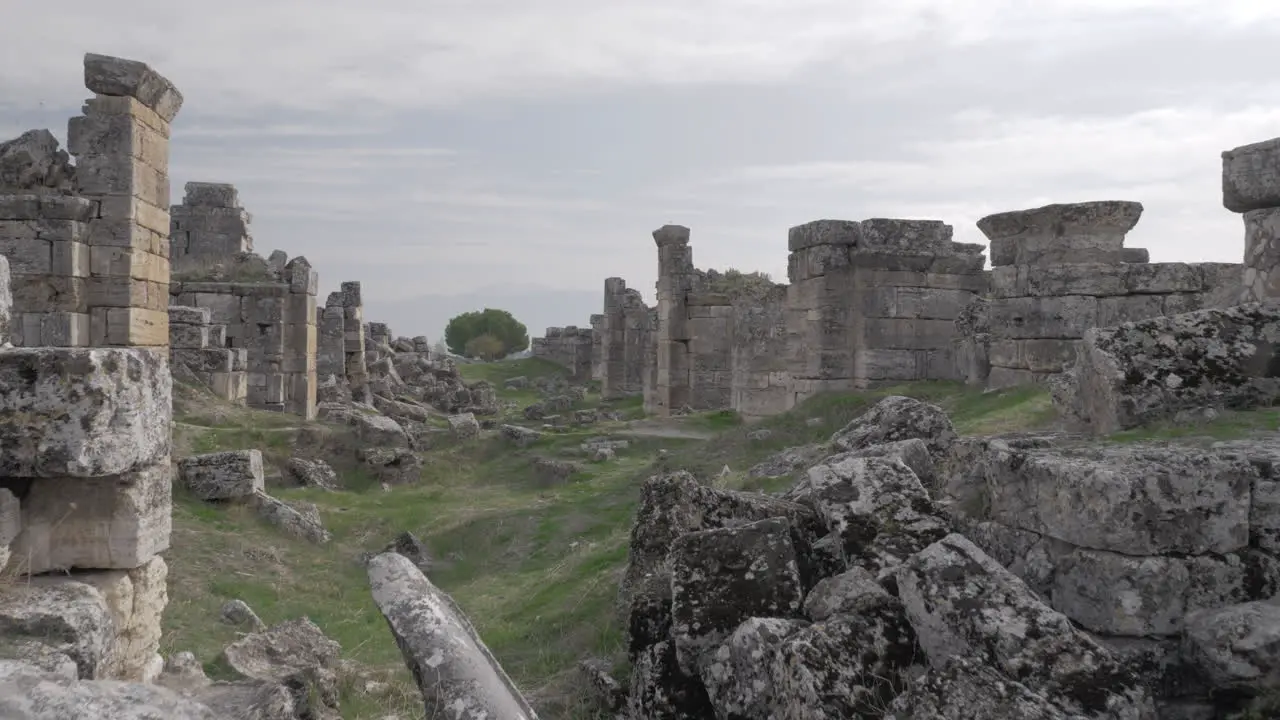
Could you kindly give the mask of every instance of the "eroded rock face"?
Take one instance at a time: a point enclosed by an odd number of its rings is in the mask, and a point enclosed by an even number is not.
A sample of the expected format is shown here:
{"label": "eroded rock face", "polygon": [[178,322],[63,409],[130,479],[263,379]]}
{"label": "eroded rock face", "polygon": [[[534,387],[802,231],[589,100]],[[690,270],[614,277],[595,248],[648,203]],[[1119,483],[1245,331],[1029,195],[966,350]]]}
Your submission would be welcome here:
{"label": "eroded rock face", "polygon": [[1280,302],[1246,304],[1222,309],[1208,309],[1089,330],[1084,336],[1074,368],[1065,379],[1072,391],[1059,393],[1059,402],[1075,403],[1066,410],[1088,424],[1095,433],[1109,433],[1203,407],[1242,409],[1273,404],[1280,396]]}
{"label": "eroded rock face", "polygon": [[911,439],[924,440],[933,458],[943,455],[956,436],[953,425],[943,410],[937,406],[903,396],[891,396],[883,399],[865,413],[852,421],[844,428],[833,435],[831,443],[834,449],[841,452],[860,450],[871,446]]}
{"label": "eroded rock face", "polygon": [[0,354],[0,386],[7,389],[0,397],[0,445],[7,450],[0,454],[0,476],[52,478],[63,477],[83,478],[116,475],[162,462],[169,455],[172,385],[166,354],[137,348],[41,348],[14,348]]}
{"label": "eroded rock face", "polygon": [[496,718],[515,720],[537,720],[537,716],[493,657],[474,629],[449,596],[437,589],[409,559],[397,553],[384,553],[369,560],[368,571],[374,600],[385,617],[423,696],[428,716],[451,720],[490,720]]}
{"label": "eroded rock face", "polygon": [[1198,670],[1208,676],[1213,684],[1219,688],[1264,692],[1271,688],[1280,669],[1280,604],[1270,601],[1248,603],[1194,612],[1188,616],[1184,643],[1185,653]]}
{"label": "eroded rock face", "polygon": [[1115,718],[1154,718],[1154,706],[1133,672],[1117,661],[1108,650],[1075,628],[1067,618],[1041,602],[1024,583],[964,537],[953,533],[917,554],[897,570],[896,579],[906,613],[932,666],[941,667],[954,656],[991,666],[1049,696],[1066,711]]}
{"label": "eroded rock face", "polygon": [[78,678],[95,679],[106,676],[106,665],[115,641],[115,627],[110,607],[100,591],[89,584],[60,579],[62,581],[34,585],[13,583],[0,594],[0,656],[20,659],[18,645],[24,642],[37,643],[65,656],[75,663]]}

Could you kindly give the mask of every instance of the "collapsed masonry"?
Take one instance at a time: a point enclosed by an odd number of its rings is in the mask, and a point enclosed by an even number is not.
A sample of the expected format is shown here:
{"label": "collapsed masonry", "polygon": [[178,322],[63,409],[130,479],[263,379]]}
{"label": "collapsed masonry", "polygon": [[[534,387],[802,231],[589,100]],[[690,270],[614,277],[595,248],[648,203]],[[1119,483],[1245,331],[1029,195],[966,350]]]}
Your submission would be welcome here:
{"label": "collapsed masonry", "polygon": [[319,311],[317,322],[320,329],[317,350],[317,373],[327,386],[340,386],[347,396],[363,402],[370,402],[368,380],[361,286],[358,281],[342,282],[340,291],[329,294],[323,309]]}
{"label": "collapsed masonry", "polygon": [[142,63],[88,53],[84,61],[85,86],[95,94],[68,126],[68,144],[74,167],[48,131],[33,131],[0,146],[0,327],[0,527],[0,567],[6,575],[22,576],[22,582],[0,582],[0,656],[85,679],[148,680],[160,672],[160,617],[166,603],[166,562],[158,555],[169,547],[171,519],[170,432],[172,382],[169,367],[168,151],[170,124],[183,103],[174,85]]}
{"label": "collapsed masonry", "polygon": [[533,339],[531,345],[531,356],[545,359],[563,366],[569,370],[573,381],[584,382],[592,378],[593,329],[587,328],[579,328],[575,326],[546,328],[545,337]]}

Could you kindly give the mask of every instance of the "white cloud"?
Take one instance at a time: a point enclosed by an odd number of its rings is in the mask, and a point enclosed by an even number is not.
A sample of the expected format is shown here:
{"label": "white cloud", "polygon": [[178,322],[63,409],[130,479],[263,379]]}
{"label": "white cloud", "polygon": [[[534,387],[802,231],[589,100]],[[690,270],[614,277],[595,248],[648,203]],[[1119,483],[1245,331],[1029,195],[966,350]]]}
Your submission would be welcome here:
{"label": "white cloud", "polygon": [[56,8],[25,2],[6,11],[6,25],[19,28],[0,48],[0,95],[26,103],[40,99],[72,103],[80,81],[76,55],[83,49],[145,60],[170,77],[202,111],[236,114],[263,108],[339,109],[346,113],[376,113],[382,108],[423,107],[494,95],[533,95],[554,87],[587,83],[657,83],[762,82],[786,79],[808,63],[834,59],[853,69],[875,68],[903,53],[945,52],[947,45],[977,43],[998,36],[1065,44],[1064,28],[1075,27],[1080,38],[1099,31],[1091,21],[1136,9],[1200,24],[1255,22],[1280,16],[1280,5],[1260,0],[1055,0],[1031,4],[1016,0],[704,0],[695,4],[673,0],[547,0],[535,4],[513,0],[380,0],[376,3],[354,3],[349,0],[223,0],[214,7],[197,9],[173,0],[68,0]]}

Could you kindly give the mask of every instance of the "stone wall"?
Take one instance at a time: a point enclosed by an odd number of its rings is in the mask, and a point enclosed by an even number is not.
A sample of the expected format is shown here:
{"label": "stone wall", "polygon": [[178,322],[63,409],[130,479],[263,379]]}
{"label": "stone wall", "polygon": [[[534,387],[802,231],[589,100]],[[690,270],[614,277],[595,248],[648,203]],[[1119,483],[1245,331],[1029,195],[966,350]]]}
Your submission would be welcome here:
{"label": "stone wall", "polygon": [[249,230],[251,216],[239,203],[238,190],[231,184],[190,182],[185,185],[184,203],[171,207],[171,255],[175,272],[208,264],[222,262],[239,254],[253,252],[253,240]]}
{"label": "stone wall", "polygon": [[1280,137],[1270,140],[1236,148],[1223,153],[1223,204],[1229,210],[1242,214],[1245,228],[1245,246],[1240,303],[1258,302],[1280,297]]}
{"label": "stone wall", "polygon": [[316,310],[317,274],[303,256],[288,261],[279,280],[268,282],[174,282],[170,289],[174,305],[209,309],[212,323],[225,325],[228,348],[247,350],[247,402],[252,407],[293,413],[308,419],[315,418],[317,345]]}
{"label": "stone wall", "polygon": [[248,358],[246,349],[229,348],[227,340],[226,326],[212,323],[210,310],[206,308],[170,306],[169,311],[171,351],[170,356],[175,372],[180,365],[218,396],[235,404],[245,404],[247,397],[247,376]]}
{"label": "stone wall", "polygon": [[579,328],[575,326],[560,327],[548,327],[544,337],[532,339],[531,356],[544,359],[563,366],[568,369],[572,380],[576,382],[586,382],[591,379],[592,365],[593,331],[589,328]]}
{"label": "stone wall", "polygon": [[[167,602],[165,561],[158,555],[169,547],[171,523],[170,435],[172,383],[169,365],[167,169],[169,126],[183,99],[171,83],[142,63],[90,54],[85,56],[85,85],[96,94],[69,126],[70,150],[80,161],[74,169],[41,132],[18,140],[34,153],[0,146],[0,205],[7,217],[0,238],[0,319],[12,301],[13,323],[0,322],[0,498],[0,563],[6,575],[23,575],[22,582],[0,582],[0,626],[6,630],[0,653],[72,663],[81,678],[151,679],[160,672],[160,616]],[[22,347],[5,347],[14,338]]]}
{"label": "stone wall", "polygon": [[650,323],[650,310],[637,290],[627,288],[623,278],[613,277],[605,280],[603,310],[597,336],[593,317],[593,346],[598,343],[600,350],[600,375],[602,398],[608,399],[641,394],[644,386],[644,359],[648,345],[652,340],[652,327]]}
{"label": "stone wall", "polygon": [[319,377],[343,384],[345,389],[344,393],[364,402],[369,402],[367,362],[366,356],[361,284],[350,280],[341,284],[341,290],[330,294],[318,317],[317,373]]}
{"label": "stone wall", "polygon": [[769,288],[753,296],[741,298],[733,304],[731,357],[731,406],[748,419],[765,417],[784,411],[791,403],[791,386],[787,360],[786,303],[787,289],[785,285],[770,284]]}
{"label": "stone wall", "polygon": [[1030,210],[1002,213],[982,218],[977,226],[991,240],[991,296],[988,308],[990,371],[985,383],[990,389],[1044,381],[1058,376],[1075,361],[1077,348],[1087,329],[1208,308],[1236,305],[1240,294],[1241,265],[1221,263],[1148,263],[1146,250],[1123,248],[1125,234],[1135,226],[1144,208],[1137,202],[1105,201],[1074,204],[1056,204]]}

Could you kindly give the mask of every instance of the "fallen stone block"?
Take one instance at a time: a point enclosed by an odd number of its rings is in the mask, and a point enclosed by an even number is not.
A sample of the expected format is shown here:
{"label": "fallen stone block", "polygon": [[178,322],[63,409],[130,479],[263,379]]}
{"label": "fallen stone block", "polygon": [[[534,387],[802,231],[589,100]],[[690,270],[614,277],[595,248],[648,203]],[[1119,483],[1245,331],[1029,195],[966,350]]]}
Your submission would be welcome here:
{"label": "fallen stone block", "polygon": [[0,456],[0,477],[99,477],[116,475],[144,468],[166,459],[170,448],[172,382],[166,353],[136,348],[39,348],[17,348],[0,353],[0,387],[7,389],[0,397],[0,445],[6,449]]}
{"label": "fallen stone block", "polygon": [[24,663],[0,659],[0,717],[22,720],[114,720],[219,720],[227,716],[217,714],[201,703],[156,685],[105,680],[91,681],[69,679],[61,674],[46,672]]}
{"label": "fallen stone block", "polygon": [[1243,409],[1274,404],[1280,397],[1280,303],[1247,304],[1223,309],[1208,309],[1088,330],[1078,351],[1076,364],[1065,379],[1072,385],[1071,391],[1054,398],[1076,404],[1063,409],[1085,421],[1094,433],[1106,434],[1169,417],[1180,411],[1205,407]]}
{"label": "fallen stone block", "polygon": [[168,549],[172,527],[171,470],[167,459],[149,468],[107,477],[85,478],[41,478],[33,481],[22,501],[23,529],[13,544],[11,565],[32,574],[77,568],[94,569],[131,569],[144,565],[154,556]]}
{"label": "fallen stone block", "polygon": [[871,446],[911,439],[919,439],[925,442],[934,458],[944,454],[956,435],[953,425],[942,409],[934,405],[903,396],[892,396],[883,399],[874,406],[833,435],[831,442],[835,451],[844,452],[864,449]]}
{"label": "fallen stone block", "polygon": [[1184,652],[1198,670],[1208,676],[1214,686],[1225,689],[1264,691],[1274,688],[1275,678],[1280,671],[1280,605],[1273,601],[1259,601],[1194,612],[1188,616],[1183,648]]}
{"label": "fallen stone block", "polygon": [[242,499],[262,491],[264,487],[264,473],[262,456],[260,450],[226,451],[185,457],[178,461],[179,475],[184,486],[195,496],[205,501]]}
{"label": "fallen stone block", "polygon": [[462,414],[452,415],[448,417],[450,428],[454,435],[460,439],[468,439],[474,437],[479,434],[479,425],[473,413],[460,413]]}
{"label": "fallen stone block", "polygon": [[989,666],[1060,702],[1065,711],[1098,716],[1112,712],[1114,717],[1153,718],[1153,704],[1141,682],[1105,648],[1073,626],[1068,618],[1041,602],[1023,582],[961,535],[952,534],[923,550],[897,569],[895,574],[901,600],[931,666],[942,669],[951,658],[962,657]]}
{"label": "fallen stone block", "polygon": [[686,674],[680,669],[673,643],[664,640],[642,650],[633,658],[628,709],[632,718],[669,718],[683,720],[695,720],[716,716],[706,689],[698,677]]}
{"label": "fallen stone block", "polygon": [[772,618],[750,618],[741,624],[703,663],[700,676],[711,703],[716,709],[719,717],[739,718],[743,720],[770,720],[774,702],[775,686],[771,672],[773,659],[785,639],[810,624],[803,620]]}
{"label": "fallen stone block", "polygon": [[369,561],[368,571],[373,599],[384,616],[422,695],[428,716],[446,707],[458,718],[502,718],[506,720],[537,720],[537,716],[450,597],[434,586],[409,559],[396,553],[383,553]]}
{"label": "fallen stone block", "polygon": [[339,709],[337,670],[341,648],[306,617],[279,623],[263,631],[253,633],[226,647],[221,657],[229,667],[244,678],[283,686],[290,689],[298,717],[325,717]]}
{"label": "fallen stone block", "polygon": [[697,531],[680,536],[672,544],[668,560],[672,572],[671,636],[682,672],[689,675],[698,675],[703,655],[715,649],[741,623],[751,617],[792,617],[800,615],[802,589],[789,524],[785,518],[773,518],[735,527]]}
{"label": "fallen stone block", "polygon": [[304,512],[302,504],[296,507],[262,492],[256,492],[248,498],[264,520],[280,529],[287,534],[319,544],[325,544],[331,539],[331,535],[324,527],[314,505],[306,509],[310,512]]}
{"label": "fallen stone block", "polygon": [[78,677],[82,679],[99,679],[107,676],[107,663],[115,641],[116,630],[111,610],[101,592],[93,586],[66,578],[52,578],[40,584],[12,583],[0,590],[0,656],[12,657],[20,642],[33,642],[44,645],[51,651],[65,655],[75,663]]}
{"label": "fallen stone block", "polygon": [[286,466],[286,473],[302,486],[326,489],[337,489],[339,482],[336,471],[324,460],[294,456],[289,459]]}

